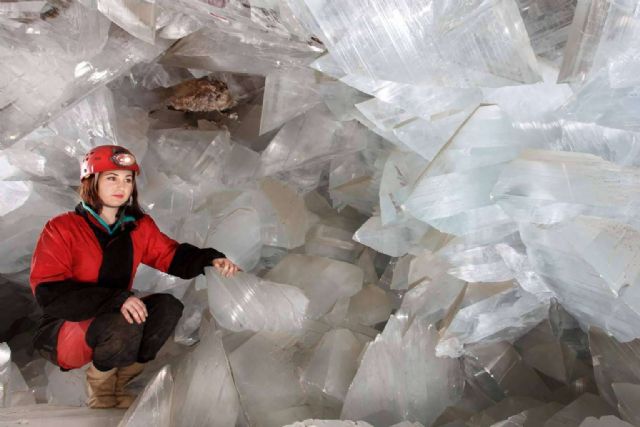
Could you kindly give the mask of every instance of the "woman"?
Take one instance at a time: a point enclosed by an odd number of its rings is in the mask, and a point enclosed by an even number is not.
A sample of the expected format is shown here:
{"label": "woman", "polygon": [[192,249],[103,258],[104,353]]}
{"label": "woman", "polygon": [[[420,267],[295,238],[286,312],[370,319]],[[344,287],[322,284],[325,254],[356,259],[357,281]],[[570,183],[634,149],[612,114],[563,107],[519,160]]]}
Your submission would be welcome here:
{"label": "woman", "polygon": [[168,294],[155,294],[142,298],[135,297],[131,289],[137,266],[143,263],[164,272],[185,279],[190,279],[204,272],[204,267],[212,266],[225,276],[232,276],[239,268],[220,252],[211,248],[201,249],[186,243],[179,244],[162,233],[151,218],[143,212],[138,203],[135,181],[139,168],[135,158],[127,149],[117,146],[100,146],[91,150],[85,157],[82,164],[80,194],[82,201],[75,210],[58,216],[47,222],[37,244],[32,260],[30,282],[35,296],[44,313],[34,340],[34,347],[63,370],[79,368],[91,362],[87,371],[88,405],[93,408],[128,407],[135,398],[124,391],[126,384],[142,371],[143,363],[152,360],[173,331],[184,308],[180,301]]}

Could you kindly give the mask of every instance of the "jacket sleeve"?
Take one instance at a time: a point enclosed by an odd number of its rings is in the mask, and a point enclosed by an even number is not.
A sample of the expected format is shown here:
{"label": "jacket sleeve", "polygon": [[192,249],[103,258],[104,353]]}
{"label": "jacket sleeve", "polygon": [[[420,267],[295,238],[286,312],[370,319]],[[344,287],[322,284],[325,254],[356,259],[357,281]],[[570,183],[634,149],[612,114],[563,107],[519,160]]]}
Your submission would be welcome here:
{"label": "jacket sleeve", "polygon": [[56,318],[72,321],[86,320],[106,311],[117,310],[132,293],[126,290],[102,287],[95,283],[84,283],[73,280],[71,251],[68,243],[58,227],[49,221],[46,225],[37,243],[32,260],[30,281],[33,292],[44,313]]}
{"label": "jacket sleeve", "polygon": [[190,279],[204,273],[204,268],[211,265],[213,260],[219,258],[225,258],[224,254],[212,248],[207,248],[201,249],[187,243],[179,243],[162,233],[150,217],[146,216],[145,218],[147,230],[147,247],[142,258],[143,263],[166,273],[185,279]]}

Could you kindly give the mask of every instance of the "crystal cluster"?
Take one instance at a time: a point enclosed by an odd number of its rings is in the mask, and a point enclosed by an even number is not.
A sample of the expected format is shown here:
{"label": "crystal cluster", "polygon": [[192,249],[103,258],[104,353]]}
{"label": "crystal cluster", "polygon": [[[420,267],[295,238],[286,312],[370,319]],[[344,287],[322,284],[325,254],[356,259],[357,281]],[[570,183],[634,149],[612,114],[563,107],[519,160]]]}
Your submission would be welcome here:
{"label": "crystal cluster", "polygon": [[[8,0],[0,6],[0,423],[64,426],[236,426],[403,427],[640,426],[640,0],[364,0],[357,2],[326,0]],[[92,411],[84,407],[84,369],[62,372],[32,350],[31,337],[40,313],[28,286],[30,259],[45,220],[74,208],[80,159],[92,146],[113,143],[131,148],[141,164],[140,202],[162,231],[180,241],[220,250],[244,270],[227,279],[211,268],[195,280],[184,280],[141,266],[133,287],[143,293],[168,292],[186,305],[174,335],[133,385],[139,399],[127,410]]]}

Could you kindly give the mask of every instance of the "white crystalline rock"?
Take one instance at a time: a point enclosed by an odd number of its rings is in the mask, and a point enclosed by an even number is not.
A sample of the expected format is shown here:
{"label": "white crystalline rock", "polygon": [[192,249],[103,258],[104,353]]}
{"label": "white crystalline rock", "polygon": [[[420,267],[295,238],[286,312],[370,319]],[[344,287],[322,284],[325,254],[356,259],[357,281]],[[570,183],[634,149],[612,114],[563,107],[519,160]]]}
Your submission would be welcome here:
{"label": "white crystalline rock", "polygon": [[294,356],[296,351],[295,345],[290,336],[276,335],[262,332],[254,335],[233,351],[229,356],[229,360],[233,373],[233,378],[239,393],[242,407],[250,424],[257,426],[278,427],[299,419],[306,419],[312,417],[310,409],[300,408],[305,400],[305,394],[300,383]]}
{"label": "white crystalline rock", "polygon": [[356,232],[353,237],[358,242],[390,256],[397,257],[404,255],[412,250],[428,229],[427,225],[419,221],[412,219],[405,222],[394,225],[383,226],[380,216],[373,216],[366,221]]}
{"label": "white crystalline rock", "polygon": [[172,394],[174,381],[172,376],[170,367],[167,365],[162,368],[149,382],[137,398],[125,413],[118,427],[140,427],[147,426],[170,427],[171,419]]}
{"label": "white crystalline rock", "polygon": [[637,207],[640,203],[640,173],[634,168],[623,167],[610,163],[590,154],[527,150],[504,168],[493,189],[493,196],[507,213],[518,221],[548,224],[570,219],[580,214],[622,219],[628,221],[637,216]]}
{"label": "white crystalline rock", "polygon": [[313,354],[301,377],[301,381],[307,386],[319,391],[330,398],[340,402],[344,401],[345,396],[358,367],[358,358],[364,346],[349,329],[334,329],[325,334]]}
{"label": "white crystalline rock", "polygon": [[541,277],[534,271],[526,254],[526,248],[521,252],[515,248],[504,243],[499,243],[494,247],[503,260],[505,264],[511,271],[519,285],[527,292],[535,295],[542,300],[550,298],[554,295],[553,293],[542,277]]}
{"label": "white crystalline rock", "polygon": [[203,317],[204,312],[208,307],[208,300],[206,291],[203,289],[196,289],[194,282],[187,290],[181,301],[184,305],[184,310],[182,315],[175,328],[174,337],[175,342],[189,346],[194,344],[199,341],[196,333],[200,327]]}
{"label": "white crystalline rock", "polygon": [[607,161],[623,166],[640,166],[640,133],[611,128],[592,123],[588,123],[569,121],[562,122],[562,136],[559,144],[562,151],[570,151],[588,153],[595,155]]}
{"label": "white crystalline rock", "polygon": [[101,12],[113,22],[131,34],[148,43],[154,43],[155,39],[157,10],[156,7],[156,0],[149,0],[133,2],[129,2],[122,0],[94,0],[97,4],[97,8]]}
{"label": "white crystalline rock", "polygon": [[402,301],[401,310],[408,315],[411,319],[415,319],[426,324],[435,324],[446,317],[459,303],[466,289],[466,282],[451,276],[444,274],[443,275],[431,281],[425,281],[415,286],[407,292]]}
{"label": "white crystalline rock", "polygon": [[[305,1],[322,32],[318,36],[324,41],[333,57],[347,73],[364,74],[372,78],[418,84],[433,84],[447,86],[465,86],[483,84],[489,86],[511,82],[529,82],[537,80],[535,58],[516,4],[512,2],[476,2],[472,4],[448,3],[444,5],[427,3],[418,5],[408,1],[375,3],[371,1],[355,6],[335,5],[326,1]],[[480,38],[472,38],[469,34],[482,34]]]}
{"label": "white crystalline rock", "polygon": [[[161,62],[168,65],[185,66],[197,69],[259,75],[267,75],[286,66],[304,66],[313,60],[321,53],[320,49],[307,43],[285,39],[279,36],[262,31],[256,31],[242,25],[233,26],[227,25],[209,25],[179,40],[167,53]],[[206,3],[200,2],[187,2],[191,4]],[[218,15],[220,10],[216,8]]]}
{"label": "white crystalline rock", "polygon": [[605,401],[598,396],[591,393],[585,393],[555,414],[545,423],[544,427],[561,427],[569,425],[577,425],[588,417],[599,417],[614,414],[614,409],[607,405]]}
{"label": "white crystalline rock", "polygon": [[289,254],[264,276],[264,280],[292,285],[301,289],[309,300],[306,315],[312,319],[318,319],[330,311],[333,306],[340,298],[353,296],[362,289],[364,272],[358,266],[328,258],[295,254]]}
{"label": "white crystalline rock", "polygon": [[512,341],[533,328],[547,316],[549,305],[530,294],[518,288],[514,287],[461,309],[456,313],[437,346],[437,352],[438,356],[458,357],[464,352],[464,345],[479,342],[489,343],[501,341]]}
{"label": "white crystalline rock", "polygon": [[224,278],[211,269],[207,269],[206,274],[208,285],[208,293],[210,310],[218,323],[225,328],[234,331],[250,330],[255,331],[265,330],[270,331],[289,331],[301,329],[305,314],[310,301],[298,287],[266,281],[246,273],[240,272],[229,278]]}
{"label": "white crystalline rock", "polygon": [[[0,68],[0,106],[1,112],[0,138],[4,145],[9,145],[50,119],[94,89],[120,75],[138,62],[150,61],[162,52],[163,47],[149,45],[116,28],[109,33],[110,22],[96,11],[90,11],[78,3],[73,3],[59,12],[58,17],[27,24],[20,24],[7,30],[3,38],[9,38],[3,45],[11,46],[0,53],[3,59]],[[22,41],[18,44],[8,41],[13,39]]]}
{"label": "white crystalline rock", "polygon": [[384,290],[374,285],[366,285],[362,290],[350,298],[348,304],[347,319],[358,324],[369,326],[373,326],[388,319],[392,311],[392,306],[391,299]]}
{"label": "white crystalline rock", "polygon": [[604,0],[578,1],[571,27],[562,65],[559,81],[582,83],[587,81],[600,71],[607,72],[613,87],[630,86],[637,85],[638,81],[637,71],[640,70],[640,57],[637,44],[639,17],[633,1],[613,2]]}
{"label": "white crystalline rock", "polygon": [[308,216],[308,212],[304,203],[304,199],[292,189],[286,185],[274,179],[267,178],[260,181],[260,189],[272,207],[268,217],[262,216],[263,226],[262,233],[263,239],[263,243],[267,245],[283,247],[289,249],[295,248],[304,244],[306,234],[308,230],[310,223]]}
{"label": "white crystalline rock", "polygon": [[260,128],[260,135],[275,129],[283,124],[305,112],[322,102],[320,94],[320,86],[317,81],[316,73],[312,70],[307,68],[290,68],[282,71],[268,74],[265,81],[264,98]]}
{"label": "white crystalline rock", "polygon": [[311,63],[309,67],[336,79],[340,79],[340,78],[345,76],[345,72],[335,60],[330,53],[326,53]]}
{"label": "white crystalline rock", "polygon": [[[564,0],[549,2],[539,2],[535,0],[518,0],[517,2],[528,34],[535,53],[540,56],[554,60],[561,56],[569,34],[569,27],[571,26],[576,6],[576,0]],[[553,15],[553,19],[549,18]]]}
{"label": "white crystalline rock", "polygon": [[7,204],[0,202],[0,209],[4,209],[6,213],[0,217],[0,273],[5,274],[15,273],[26,269],[30,264],[35,245],[46,221],[53,217],[73,209],[76,203],[76,196],[70,188],[52,186],[28,181],[0,181],[0,199],[5,199]]}
{"label": "white crystalline rock", "polygon": [[356,255],[363,247],[352,239],[353,232],[345,229],[324,224],[317,224],[310,229],[306,236],[305,249],[306,254],[331,258],[342,261],[354,263]]}
{"label": "white crystalline rock", "polygon": [[9,387],[10,383],[12,366],[11,361],[11,351],[7,343],[0,343],[0,409],[8,406],[10,402]]}
{"label": "white crystalline rock", "polygon": [[158,161],[156,165],[157,169],[162,172],[179,176],[182,180],[198,182],[196,180],[207,179],[212,180],[219,179],[219,171],[226,156],[231,150],[227,133],[223,131],[207,131],[183,129],[165,129],[152,131],[150,135],[152,151],[157,154]]}
{"label": "white crystalline rock", "polygon": [[568,84],[556,84],[559,70],[552,64],[539,58],[538,64],[544,82],[529,85],[522,85],[483,90],[484,102],[499,105],[502,110],[517,121],[528,121],[536,118],[540,118],[545,114],[551,113],[563,105],[574,94]]}
{"label": "white crystalline rock", "polygon": [[394,150],[388,158],[385,164],[379,191],[380,197],[380,215],[381,223],[386,225],[402,219],[406,215],[403,209],[403,206],[411,191],[411,189],[428,163],[423,159],[411,153],[405,153]]}
{"label": "white crystalline rock", "polygon": [[[634,284],[636,280],[635,265],[637,232],[631,227],[609,220],[594,218],[577,217],[576,222],[561,223],[551,226],[522,225],[520,233],[527,248],[528,257],[534,272],[543,279],[559,301],[584,327],[597,326],[606,330],[620,340],[625,341],[640,337],[637,311],[640,306],[640,287]],[[603,256],[611,263],[603,263]]]}
{"label": "white crystalline rock", "polygon": [[359,368],[347,394],[341,415],[342,419],[360,419],[376,425],[390,425],[405,420],[418,421],[429,426],[446,407],[456,402],[461,392],[462,382],[460,369],[457,361],[446,358],[437,358],[435,352],[438,336],[437,330],[423,322],[410,320],[405,316],[391,316],[383,332],[366,349]]}
{"label": "white crystalline rock", "polygon": [[119,409],[104,409],[97,411],[87,407],[76,407],[42,404],[37,404],[13,408],[5,413],[3,411],[3,416],[2,420],[4,425],[25,425],[41,427],[110,427],[117,426],[122,417],[123,411]]}
{"label": "white crystalline rock", "polygon": [[318,106],[289,121],[281,128],[261,155],[261,174],[268,175],[296,169],[306,164],[326,161],[341,155],[364,148],[366,134],[362,136],[362,131],[358,129],[356,123],[341,124],[335,121],[325,106]]}
{"label": "white crystalline rock", "polygon": [[308,420],[300,421],[283,427],[373,427],[369,423],[362,421],[356,421],[326,420],[322,420],[310,419]]}
{"label": "white crystalline rock", "polygon": [[54,405],[85,406],[88,397],[86,387],[86,369],[88,365],[80,369],[76,369],[65,372],[61,371],[58,366],[48,363],[46,366],[47,386],[46,390],[48,403]]}
{"label": "white crystalline rock", "polygon": [[[237,392],[226,355],[219,334],[208,323],[202,330],[202,339],[194,351],[186,356],[177,367],[175,372],[172,399],[169,384],[164,383],[156,396],[162,396],[163,401],[159,409],[166,411],[165,405],[171,404],[171,425],[179,425],[187,427],[203,426],[228,427],[234,426],[240,410],[240,405]],[[166,401],[171,398],[171,402]]]}

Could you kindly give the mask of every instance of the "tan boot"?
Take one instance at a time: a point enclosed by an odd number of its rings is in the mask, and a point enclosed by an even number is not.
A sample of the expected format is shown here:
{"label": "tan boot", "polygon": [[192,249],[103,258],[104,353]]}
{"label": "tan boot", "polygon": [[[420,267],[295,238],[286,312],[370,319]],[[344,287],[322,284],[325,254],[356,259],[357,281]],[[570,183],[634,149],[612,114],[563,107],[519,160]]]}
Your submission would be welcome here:
{"label": "tan boot", "polygon": [[87,390],[88,396],[87,405],[91,408],[112,408],[116,406],[117,402],[115,395],[116,375],[116,367],[108,371],[99,371],[92,362],[86,372]]}
{"label": "tan boot", "polygon": [[116,378],[115,394],[117,401],[116,408],[129,408],[137,396],[132,395],[125,391],[125,387],[143,371],[144,365],[140,363],[135,363],[126,367],[118,368]]}

